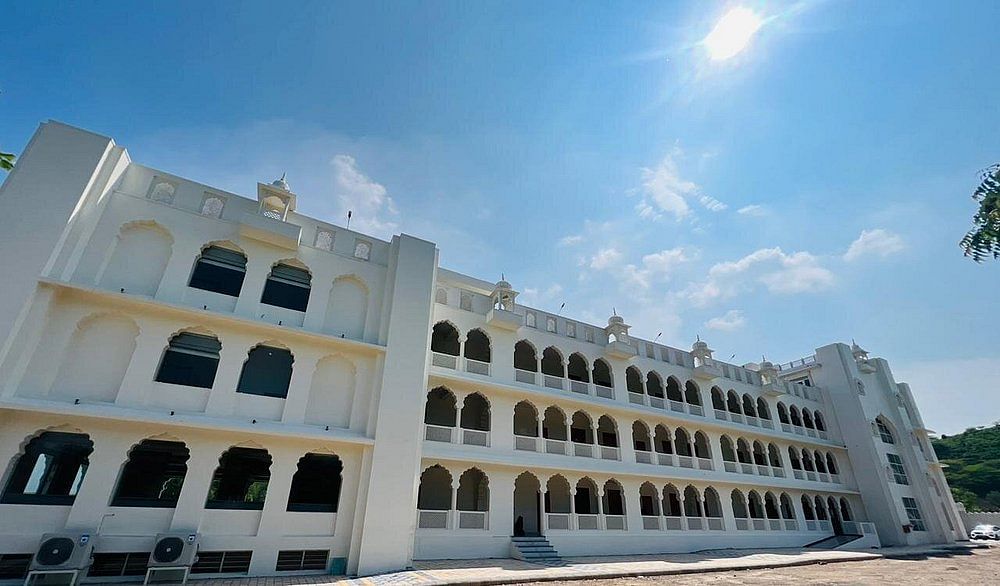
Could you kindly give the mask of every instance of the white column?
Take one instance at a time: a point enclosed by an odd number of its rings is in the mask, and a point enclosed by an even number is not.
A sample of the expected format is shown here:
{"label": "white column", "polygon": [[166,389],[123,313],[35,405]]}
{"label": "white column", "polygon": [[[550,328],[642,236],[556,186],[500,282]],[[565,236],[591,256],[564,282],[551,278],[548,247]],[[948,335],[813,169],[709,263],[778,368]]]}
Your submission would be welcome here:
{"label": "white column", "polygon": [[259,318],[261,305],[260,301],[267,277],[270,273],[272,263],[271,259],[252,256],[248,259],[245,277],[240,294],[235,307],[234,314],[241,316],[255,319]]}
{"label": "white column", "polygon": [[[292,479],[297,469],[298,460],[303,454],[292,450],[271,448],[269,452],[272,458],[266,497],[261,514],[261,518],[257,534],[272,540],[279,539],[284,535],[287,523],[286,514]],[[272,572],[275,566],[277,553],[276,549],[265,556],[259,550],[253,557],[250,570],[250,575],[259,575]]]}
{"label": "white column", "polygon": [[243,365],[247,358],[250,347],[249,343],[239,336],[230,336],[222,340],[222,348],[220,352],[220,359],[215,380],[206,407],[206,413],[215,416],[227,417],[232,414],[235,406],[236,391]]}
{"label": "white column", "polygon": [[94,441],[94,451],[90,454],[88,468],[78,493],[75,498],[65,525],[68,530],[89,531],[95,533],[108,509],[112,493],[116,488],[114,479],[118,479],[120,469],[127,459],[129,449],[141,438],[114,433],[102,434],[98,441]]}
{"label": "white column", "polygon": [[219,464],[219,460],[223,452],[228,449],[229,444],[217,441],[208,441],[200,440],[196,443],[187,443],[190,453],[190,458],[187,463],[187,471],[179,495],[170,527],[171,531],[185,532],[183,531],[197,532],[200,527],[209,490],[214,473]]}
{"label": "white column", "polygon": [[201,252],[201,248],[207,243],[191,239],[183,238],[174,241],[169,260],[155,295],[156,299],[169,302],[178,303],[182,301],[197,259]]}
{"label": "white column", "polygon": [[161,359],[168,344],[170,335],[175,330],[171,326],[160,323],[144,323],[141,327],[131,359],[123,378],[115,403],[122,406],[139,407],[145,404],[148,392],[155,379]]}
{"label": "white column", "polygon": [[282,418],[282,423],[302,424],[307,410],[310,391],[318,362],[321,358],[322,353],[303,349],[294,352],[294,358],[293,369],[284,406]]}

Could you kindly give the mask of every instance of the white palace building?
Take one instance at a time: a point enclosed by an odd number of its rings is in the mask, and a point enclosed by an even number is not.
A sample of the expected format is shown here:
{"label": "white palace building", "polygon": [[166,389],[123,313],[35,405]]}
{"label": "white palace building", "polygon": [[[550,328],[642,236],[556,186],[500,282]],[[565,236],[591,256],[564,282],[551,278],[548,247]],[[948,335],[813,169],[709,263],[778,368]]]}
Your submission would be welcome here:
{"label": "white palace building", "polygon": [[295,213],[296,197],[284,180],[258,184],[254,200],[132,162],[126,150],[109,138],[56,122],[42,124],[0,190],[0,246],[5,274],[0,291],[0,581],[140,581],[164,568],[200,577],[324,574],[367,575],[406,568],[415,560],[470,558],[550,559],[560,556],[686,552],[711,548],[826,546],[859,547],[949,542],[965,538],[960,519],[907,383],[896,383],[888,364],[852,344],[832,343],[793,363],[733,365],[715,359],[705,341],[680,349],[632,337],[622,316],[594,325],[520,305],[511,284],[488,282],[439,267],[435,244],[403,234],[384,241]]}

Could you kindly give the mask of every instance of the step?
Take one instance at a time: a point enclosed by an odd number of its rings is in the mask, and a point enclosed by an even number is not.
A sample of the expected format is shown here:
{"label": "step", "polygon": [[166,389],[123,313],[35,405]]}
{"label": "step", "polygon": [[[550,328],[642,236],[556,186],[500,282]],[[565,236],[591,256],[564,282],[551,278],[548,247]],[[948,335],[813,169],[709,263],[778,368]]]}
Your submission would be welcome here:
{"label": "step", "polygon": [[519,536],[511,538],[511,554],[513,558],[533,562],[540,562],[550,564],[560,564],[562,561],[557,552],[544,536]]}

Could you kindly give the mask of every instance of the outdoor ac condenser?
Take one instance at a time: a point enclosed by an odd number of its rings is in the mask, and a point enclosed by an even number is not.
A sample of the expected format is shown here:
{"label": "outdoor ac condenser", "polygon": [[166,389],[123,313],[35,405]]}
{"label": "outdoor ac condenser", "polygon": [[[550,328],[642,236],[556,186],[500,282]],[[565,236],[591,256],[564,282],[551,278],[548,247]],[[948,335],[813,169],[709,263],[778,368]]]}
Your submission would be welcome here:
{"label": "outdoor ac condenser", "polygon": [[155,573],[168,571],[183,572],[182,584],[186,582],[191,567],[197,560],[199,537],[198,533],[162,533],[155,536],[153,549],[151,553],[144,583],[148,584]]}
{"label": "outdoor ac condenser", "polygon": [[85,571],[92,563],[93,545],[89,534],[73,533],[48,533],[43,534],[32,560],[25,584],[28,585],[39,576],[55,574],[70,574],[70,586],[75,584],[81,572]]}

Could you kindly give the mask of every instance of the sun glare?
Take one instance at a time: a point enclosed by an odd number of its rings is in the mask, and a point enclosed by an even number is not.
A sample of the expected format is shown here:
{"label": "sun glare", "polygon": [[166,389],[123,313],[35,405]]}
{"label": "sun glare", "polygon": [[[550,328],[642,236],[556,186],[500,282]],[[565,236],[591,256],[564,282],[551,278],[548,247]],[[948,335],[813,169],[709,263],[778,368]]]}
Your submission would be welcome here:
{"label": "sun glare", "polygon": [[750,9],[743,7],[738,7],[732,9],[721,18],[710,33],[704,38],[703,42],[713,60],[723,60],[731,58],[743,50],[763,24],[763,20]]}

